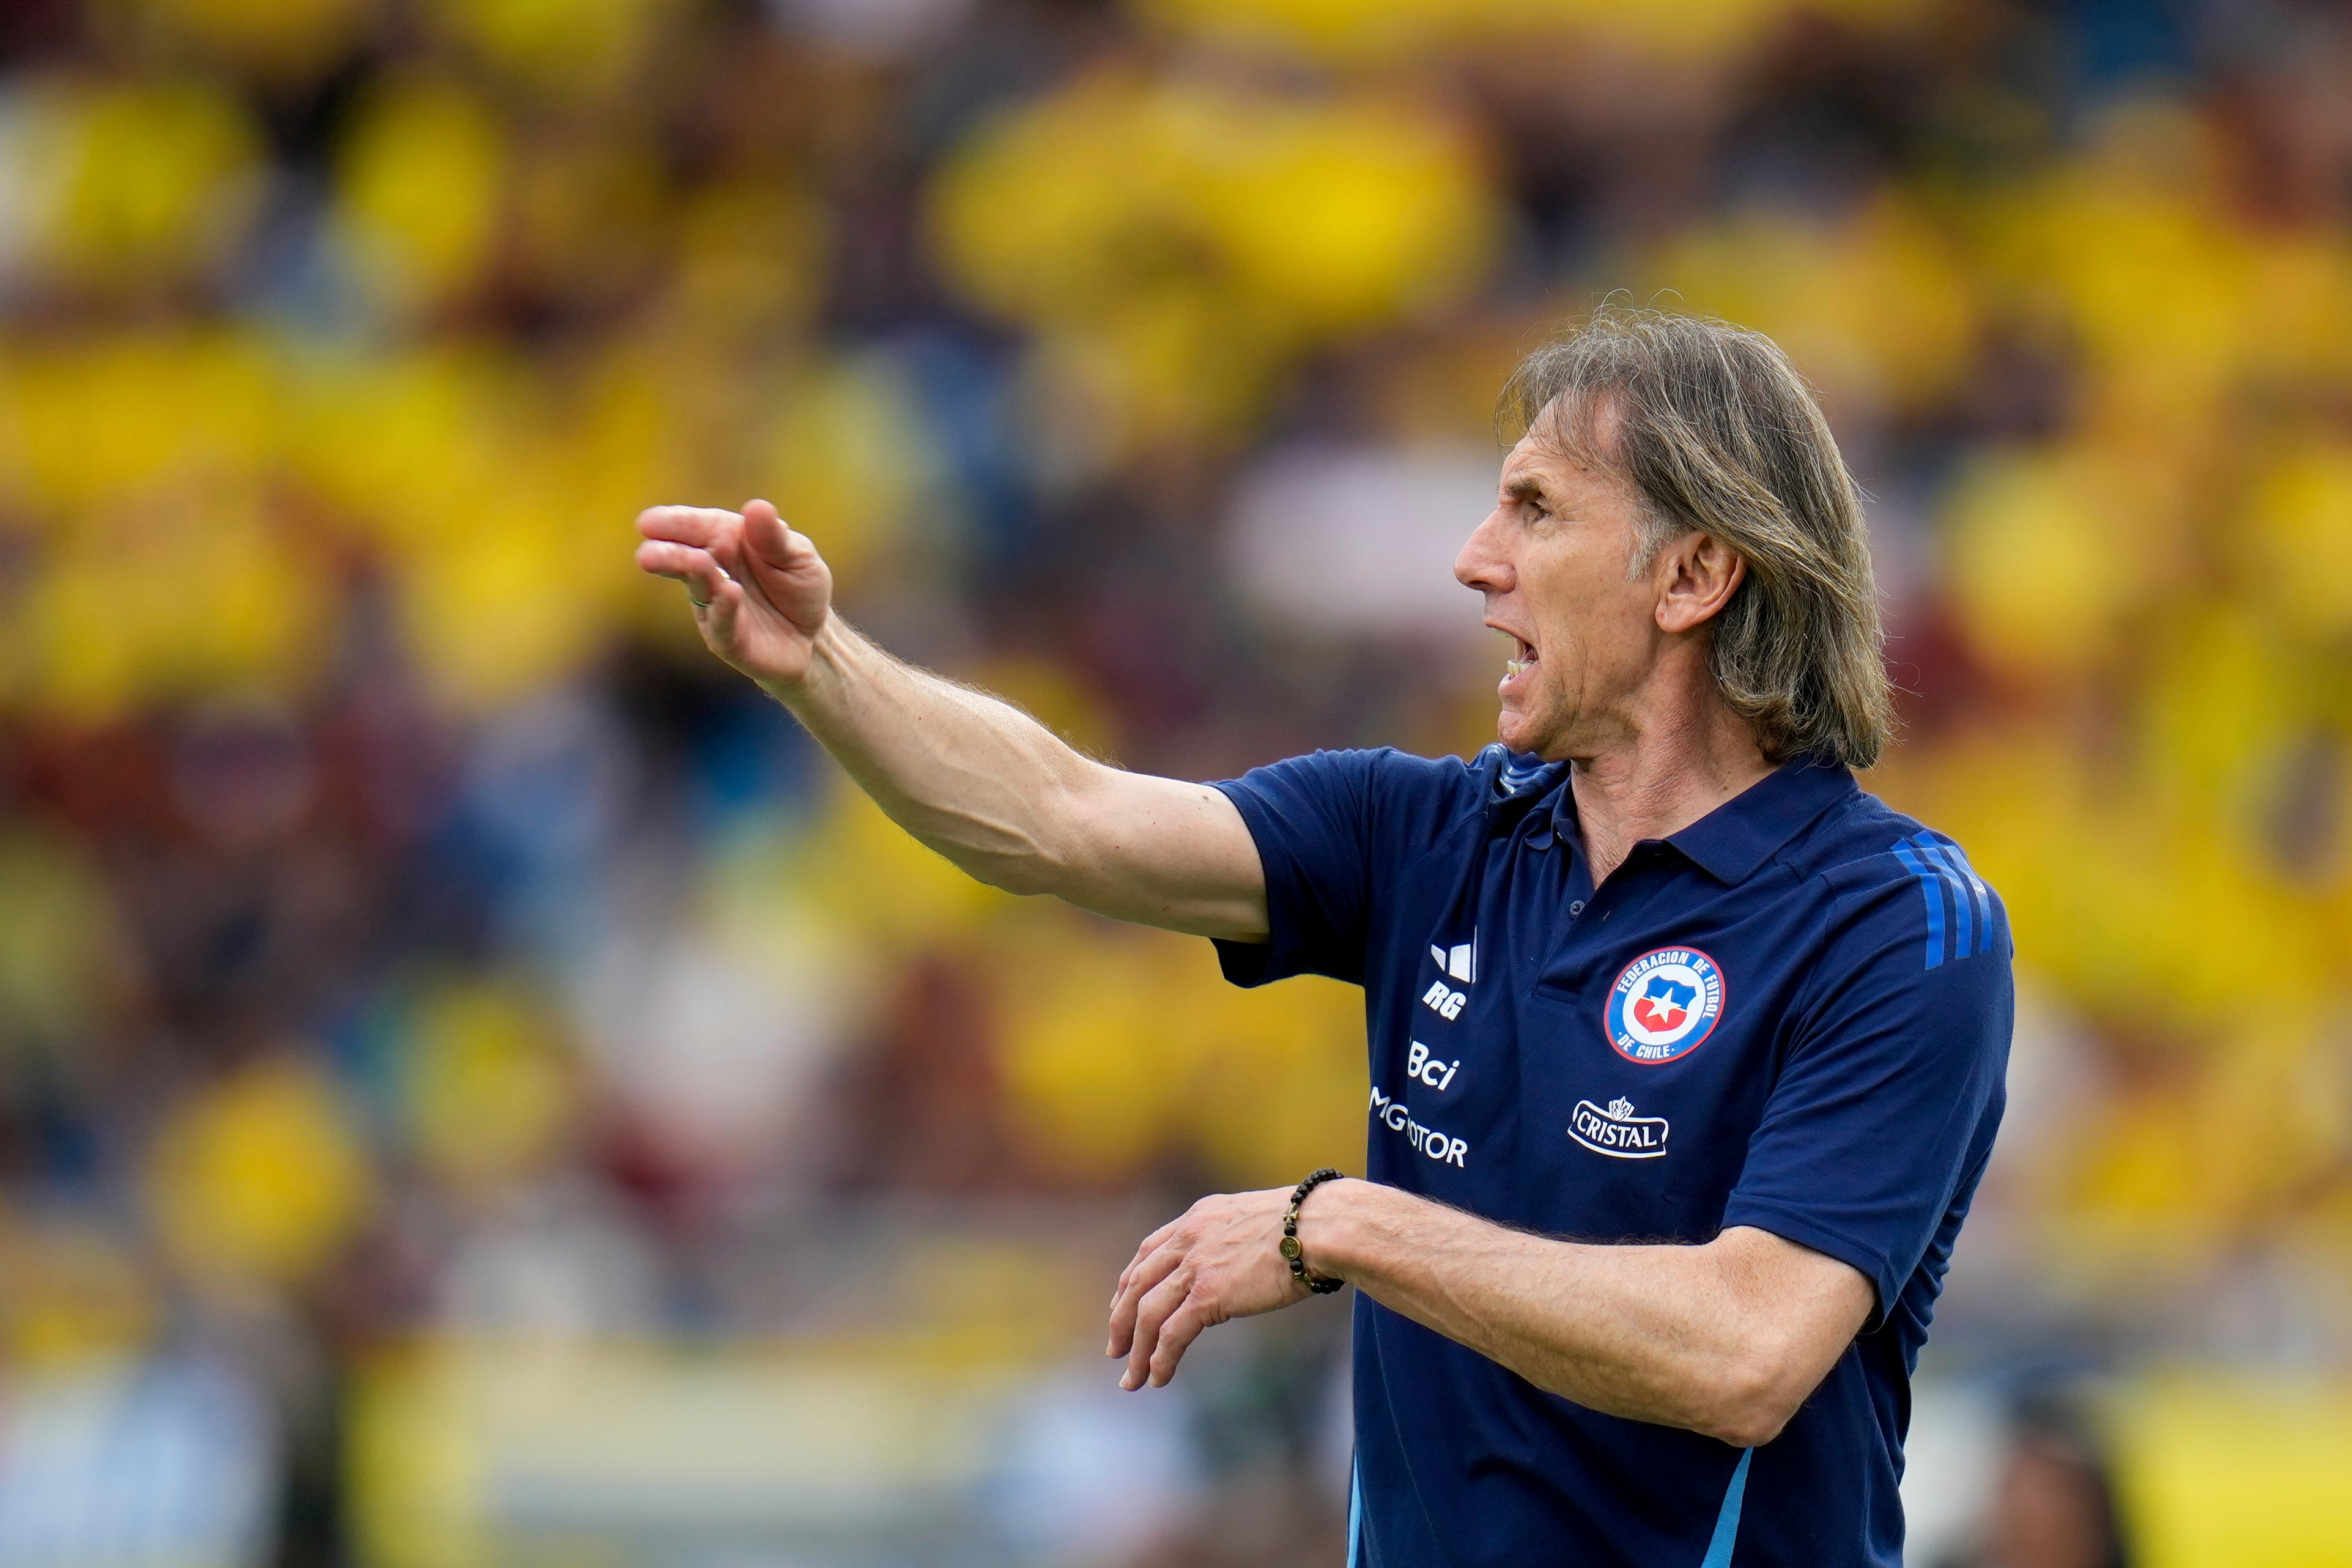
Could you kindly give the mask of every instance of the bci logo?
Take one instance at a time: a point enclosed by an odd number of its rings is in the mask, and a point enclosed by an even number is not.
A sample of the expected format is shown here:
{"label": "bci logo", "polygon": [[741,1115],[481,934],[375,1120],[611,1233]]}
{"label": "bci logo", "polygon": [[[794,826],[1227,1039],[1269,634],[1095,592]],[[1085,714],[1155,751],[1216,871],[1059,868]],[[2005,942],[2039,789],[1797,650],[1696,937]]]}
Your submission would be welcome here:
{"label": "bci logo", "polygon": [[1435,1058],[1426,1045],[1413,1040],[1410,1045],[1407,1066],[1408,1076],[1435,1089],[1444,1091],[1460,1065],[1459,1060],[1450,1062]]}

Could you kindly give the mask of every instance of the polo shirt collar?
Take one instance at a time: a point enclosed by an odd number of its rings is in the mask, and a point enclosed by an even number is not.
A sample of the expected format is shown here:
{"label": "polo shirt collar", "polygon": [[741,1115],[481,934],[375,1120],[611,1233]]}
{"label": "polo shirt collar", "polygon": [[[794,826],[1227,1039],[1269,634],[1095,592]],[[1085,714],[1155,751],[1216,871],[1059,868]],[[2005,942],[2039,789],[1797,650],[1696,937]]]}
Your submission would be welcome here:
{"label": "polo shirt collar", "polygon": [[1801,758],[1784,764],[1736,797],[1665,840],[1686,858],[1725,884],[1743,882],[1799,833],[1832,806],[1858,793],[1859,787],[1848,768]]}
{"label": "polo shirt collar", "polygon": [[[1860,792],[1851,771],[1842,765],[1799,759],[1784,764],[1738,795],[1664,840],[1696,866],[1727,886],[1746,880],[1794,837],[1830,808]],[[1571,782],[1563,779],[1555,810],[1555,824],[1564,834],[1580,839]]]}

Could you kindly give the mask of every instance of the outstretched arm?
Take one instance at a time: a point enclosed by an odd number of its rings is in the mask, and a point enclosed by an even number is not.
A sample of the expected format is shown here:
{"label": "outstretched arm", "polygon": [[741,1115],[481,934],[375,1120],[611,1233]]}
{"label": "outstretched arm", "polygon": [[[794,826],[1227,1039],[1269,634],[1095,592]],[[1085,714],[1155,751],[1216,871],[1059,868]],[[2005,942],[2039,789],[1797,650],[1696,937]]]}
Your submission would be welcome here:
{"label": "outstretched arm", "polygon": [[977,879],[1018,893],[1050,893],[1108,916],[1205,936],[1262,942],[1268,932],[1264,879],[1255,843],[1232,802],[1209,786],[1125,772],[1086,758],[1012,705],[895,659],[832,613],[830,572],[807,537],[790,531],[769,503],[753,500],[742,511],[658,506],[639,516],[641,569],[685,583],[706,646],[786,706],[896,823]]}
{"label": "outstretched arm", "polygon": [[[1317,1189],[1303,1207],[1298,1235],[1310,1269],[1348,1279],[1387,1306],[1504,1364],[1540,1388],[1606,1413],[1696,1430],[1743,1447],[1770,1441],[1811,1393],[1865,1321],[1874,1297],[1870,1280],[1851,1266],[1759,1228],[1732,1226],[1706,1245],[1588,1245],[1528,1235],[1383,1185],[1344,1180]],[[1147,1238],[1121,1279],[1112,1304],[1108,1353],[1129,1358],[1121,1385],[1165,1384],[1192,1340],[1206,1327],[1305,1298],[1277,1252],[1287,1189],[1209,1197]]]}

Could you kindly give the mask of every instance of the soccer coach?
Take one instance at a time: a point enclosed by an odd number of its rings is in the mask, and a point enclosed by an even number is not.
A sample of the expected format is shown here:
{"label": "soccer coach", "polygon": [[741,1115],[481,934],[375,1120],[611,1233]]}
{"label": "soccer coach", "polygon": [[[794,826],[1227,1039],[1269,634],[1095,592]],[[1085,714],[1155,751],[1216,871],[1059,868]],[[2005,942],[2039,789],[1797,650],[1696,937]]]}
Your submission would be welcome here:
{"label": "soccer coach", "polygon": [[740,513],[665,506],[641,516],[640,566],[685,584],[706,644],[784,704],[906,830],[986,882],[1215,940],[1227,977],[1245,986],[1313,972],[1363,985],[1372,1083],[1367,1178],[1207,1198],[1142,1241],[1111,1306],[1109,1353],[1128,1358],[1122,1386],[1164,1384],[1202,1329],[1353,1282],[1356,1437],[1350,1564],[1406,1568],[1562,1562],[1643,1568],[1897,1566],[1909,1377],[1999,1120],[2013,1004],[2005,913],[1955,845],[1858,789],[1890,728],[1875,595],[1858,495],[1819,406],[1769,340],[1713,321],[1612,309],[1529,356],[1506,395],[1525,430],[1454,568],[1517,649],[1499,685],[1499,742],[1466,763],[1376,751],[1314,753],[1214,786],[1137,775],[1082,757],[1014,708],[895,660],[830,614],[831,576],[813,544],[758,501]]}

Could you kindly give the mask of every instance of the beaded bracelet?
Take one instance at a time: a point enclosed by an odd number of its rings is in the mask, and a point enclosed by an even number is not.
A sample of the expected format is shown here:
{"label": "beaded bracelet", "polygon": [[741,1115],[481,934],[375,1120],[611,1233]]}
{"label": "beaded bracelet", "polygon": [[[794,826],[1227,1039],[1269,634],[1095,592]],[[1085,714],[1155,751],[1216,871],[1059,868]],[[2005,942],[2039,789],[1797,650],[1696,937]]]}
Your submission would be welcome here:
{"label": "beaded bracelet", "polygon": [[1278,1247],[1295,1279],[1317,1294],[1332,1293],[1341,1289],[1345,1282],[1342,1279],[1318,1276],[1308,1271],[1303,1260],[1303,1250],[1296,1234],[1302,1205],[1308,1194],[1322,1183],[1342,1178],[1342,1172],[1327,1166],[1313,1173],[1297,1186],[1283,1221],[1283,1238]]}

